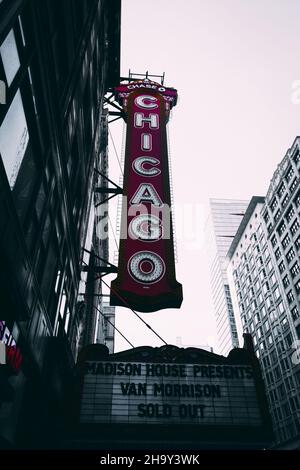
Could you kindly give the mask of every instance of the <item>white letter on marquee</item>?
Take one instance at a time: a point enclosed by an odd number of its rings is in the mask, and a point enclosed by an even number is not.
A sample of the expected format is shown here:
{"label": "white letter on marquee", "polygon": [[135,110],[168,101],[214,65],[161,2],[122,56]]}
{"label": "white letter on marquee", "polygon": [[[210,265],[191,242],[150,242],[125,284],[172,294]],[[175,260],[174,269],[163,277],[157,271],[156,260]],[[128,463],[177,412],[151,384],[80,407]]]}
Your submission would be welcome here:
{"label": "white letter on marquee", "polygon": [[149,117],[145,118],[144,113],[135,113],[134,116],[134,123],[135,127],[140,128],[144,128],[144,122],[148,122],[150,126],[151,129],[158,129],[159,127],[159,118],[158,114],[149,114]]}
{"label": "white letter on marquee", "polygon": [[152,136],[151,134],[147,134],[143,133],[141,136],[141,147],[143,151],[150,151],[152,148]]}
{"label": "white letter on marquee", "polygon": [[130,259],[128,263],[128,270],[130,274],[133,278],[139,282],[146,284],[151,284],[159,281],[163,276],[165,272],[165,265],[161,257],[157,254],[153,252],[147,251],[142,251],[134,254]]}
{"label": "white letter on marquee", "polygon": [[137,190],[130,202],[133,205],[137,204],[141,204],[141,202],[148,202],[154,205],[159,207],[162,206],[162,202],[160,198],[153,185],[151,184],[142,183]]}
{"label": "white letter on marquee", "polygon": [[[157,102],[156,104],[157,98],[151,95],[139,95],[135,100],[136,105],[141,108],[144,109],[153,109],[158,107],[158,106]],[[150,101],[150,104],[149,102],[147,103],[144,101]]]}
{"label": "white letter on marquee", "polygon": [[131,222],[129,226],[129,231],[132,238],[139,239],[145,241],[155,241],[161,239],[161,222],[159,218],[150,214],[145,215],[139,215],[134,218]]}
{"label": "white letter on marquee", "polygon": [[148,163],[152,165],[157,165],[160,163],[158,159],[154,157],[153,157],[142,156],[135,159],[132,165],[135,172],[142,176],[146,176],[151,177],[159,175],[161,172],[161,170],[153,167],[147,168],[144,167],[144,164]]}

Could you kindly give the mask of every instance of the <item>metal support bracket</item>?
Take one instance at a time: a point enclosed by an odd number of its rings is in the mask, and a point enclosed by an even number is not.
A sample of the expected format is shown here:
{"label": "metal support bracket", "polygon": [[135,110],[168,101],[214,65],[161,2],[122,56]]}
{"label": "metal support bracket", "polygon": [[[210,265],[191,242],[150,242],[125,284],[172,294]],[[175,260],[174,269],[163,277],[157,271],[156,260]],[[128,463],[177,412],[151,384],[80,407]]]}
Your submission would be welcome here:
{"label": "metal support bracket", "polygon": [[[93,257],[94,256],[102,262],[107,264],[109,266],[95,266],[91,269],[88,265],[82,266],[81,267],[81,271],[84,272],[88,272],[92,271],[96,274],[102,274],[104,275],[118,272],[118,268],[107,260],[94,253],[93,252]],[[86,253],[92,254],[88,249],[83,248],[83,251],[88,252]]]}
{"label": "metal support bracket", "polygon": [[97,207],[102,204],[106,202],[113,197],[120,194],[123,194],[123,189],[118,185],[111,180],[104,174],[95,168],[94,167],[94,171],[110,183],[115,186],[114,188],[104,187],[96,187],[94,190],[95,193],[102,194],[111,194],[111,195],[95,205],[95,207]]}

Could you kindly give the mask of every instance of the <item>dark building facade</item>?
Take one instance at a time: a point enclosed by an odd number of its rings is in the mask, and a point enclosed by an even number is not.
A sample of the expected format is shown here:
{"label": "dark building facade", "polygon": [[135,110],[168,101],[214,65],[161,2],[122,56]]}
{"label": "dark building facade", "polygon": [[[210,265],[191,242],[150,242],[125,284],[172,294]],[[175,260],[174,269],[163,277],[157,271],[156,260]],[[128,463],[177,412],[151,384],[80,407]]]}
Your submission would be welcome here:
{"label": "dark building facade", "polygon": [[82,265],[91,263],[91,257],[100,253],[104,258],[108,247],[100,243],[88,243],[89,236],[95,237],[97,220],[94,210],[96,198],[93,188],[101,183],[99,175],[95,177],[95,169],[101,169],[105,163],[107,136],[107,115],[103,114],[103,98],[108,89],[119,84],[120,26],[120,0],[1,0],[0,5],[0,81],[5,84],[5,103],[0,106],[0,340],[6,343],[8,364],[0,366],[0,447],[43,447],[56,445],[48,440],[52,430],[57,437],[63,424],[65,394],[80,345],[92,342],[96,321],[85,322],[89,299],[86,293],[87,279],[82,276]]}

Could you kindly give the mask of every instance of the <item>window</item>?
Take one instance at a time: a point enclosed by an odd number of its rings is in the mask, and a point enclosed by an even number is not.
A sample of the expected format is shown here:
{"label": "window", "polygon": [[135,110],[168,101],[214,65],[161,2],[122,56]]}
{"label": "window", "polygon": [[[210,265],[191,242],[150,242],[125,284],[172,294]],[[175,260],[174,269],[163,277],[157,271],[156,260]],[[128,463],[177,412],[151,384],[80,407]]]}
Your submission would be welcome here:
{"label": "window", "polygon": [[277,248],[275,252],[276,261],[277,259],[278,261],[281,255],[281,252],[279,248]]}
{"label": "window", "polygon": [[283,406],[283,412],[285,417],[291,416],[290,415],[291,413],[290,408],[288,404],[289,403],[284,403]]}
{"label": "window", "polygon": [[292,308],[291,311],[292,317],[294,321],[298,319],[300,315],[299,316],[299,311],[297,307],[298,306],[296,306]]}
{"label": "window", "polygon": [[268,356],[265,356],[262,361],[263,361],[264,366],[266,367],[270,367],[270,360]]}
{"label": "window", "polygon": [[284,287],[287,288],[289,286],[290,282],[290,281],[287,274],[286,274],[282,280]]}
{"label": "window", "polygon": [[281,210],[279,208],[274,217],[274,220],[276,223],[279,219],[281,214]]}
{"label": "window", "polygon": [[287,247],[291,240],[289,234],[287,234],[282,241],[282,245],[285,249]]}
{"label": "window", "polygon": [[289,196],[287,195],[283,198],[282,203],[282,207],[285,208],[288,203],[289,199]]}
{"label": "window", "polygon": [[273,213],[274,211],[278,205],[277,199],[275,198],[274,198],[270,205],[270,207],[272,211]]}
{"label": "window", "polygon": [[292,291],[290,290],[287,294],[287,298],[289,303],[290,303],[294,301],[294,296]]}
{"label": "window", "polygon": [[300,292],[300,280],[298,280],[295,284],[295,288],[298,295]]}
{"label": "window", "polygon": [[273,268],[272,262],[273,261],[269,260],[267,266],[268,271],[269,271],[270,273]]}
{"label": "window", "polygon": [[259,339],[262,337],[262,329],[260,326],[257,330],[257,335]]}
{"label": "window", "polygon": [[288,333],[286,337],[285,338],[288,348],[289,347],[292,345],[293,341],[293,339],[291,333]]}
{"label": "window", "polygon": [[258,314],[255,314],[254,319],[255,324],[257,325],[259,323],[260,319]]}
{"label": "window", "polygon": [[269,335],[267,339],[268,344],[271,345],[273,344],[273,340],[272,335]]}
{"label": "window", "polygon": [[280,273],[283,273],[285,269],[285,266],[283,261],[281,261],[278,266],[279,268]]}
{"label": "window", "polygon": [[275,339],[278,335],[282,334],[281,333],[278,326],[276,326],[272,329],[273,333],[273,337],[275,337]]}
{"label": "window", "polygon": [[280,298],[280,294],[279,289],[277,286],[276,289],[274,291],[274,295],[276,300],[278,300]]}
{"label": "window", "polygon": [[292,166],[290,166],[287,172],[286,177],[287,182],[289,182],[292,178],[294,174],[294,171]]}
{"label": "window", "polygon": [[300,270],[298,262],[295,262],[293,266],[291,267],[291,271],[292,277],[294,277],[298,275],[300,271]]}
{"label": "window", "polygon": [[291,206],[287,213],[286,214],[286,218],[287,222],[290,222],[295,214],[295,211],[293,207]]}
{"label": "window", "polygon": [[292,377],[290,376],[288,376],[284,381],[286,385],[286,387],[288,390],[292,390],[294,387],[294,382]]}
{"label": "window", "polygon": [[278,305],[277,307],[280,314],[283,314],[285,310],[284,307],[282,300]]}
{"label": "window", "polygon": [[270,398],[273,403],[275,401],[278,400],[278,397],[276,389],[272,390],[270,390]]}
{"label": "window", "polygon": [[274,369],[274,375],[276,380],[279,380],[281,376],[280,366],[279,368],[278,364]]}
{"label": "window", "polygon": [[275,234],[274,234],[271,239],[271,243],[273,247],[275,247],[277,243],[277,239]]}
{"label": "window", "polygon": [[269,291],[269,285],[267,281],[265,284],[264,282],[263,289],[264,294],[267,294]]}
{"label": "window", "polygon": [[286,356],[285,358],[282,358],[281,361],[281,366],[283,370],[284,371],[285,371],[289,370],[290,366],[289,360]]}
{"label": "window", "polygon": [[294,202],[297,208],[300,206],[300,192],[299,190],[295,197]]}
{"label": "window", "polygon": [[284,194],[286,187],[285,189],[285,185],[286,184],[282,183],[279,188],[278,191],[278,196],[280,197]]}
{"label": "window", "polygon": [[277,318],[277,312],[273,310],[270,314],[270,319],[271,323],[275,322]]}
{"label": "window", "polygon": [[300,226],[299,223],[299,222],[297,218],[291,226],[290,229],[292,234],[295,235]]}
{"label": "window", "polygon": [[26,151],[29,140],[27,124],[24,111],[23,104],[20,91],[18,90],[0,128],[0,151],[11,189],[14,187],[21,164]]}
{"label": "window", "polygon": [[20,62],[16,44],[15,35],[12,29],[8,34],[6,38],[3,42],[0,47],[0,53],[7,81],[7,85],[10,86],[14,78],[20,67]]}
{"label": "window", "polygon": [[263,318],[264,316],[265,318],[267,311],[266,313],[266,309],[263,305],[260,310]]}
{"label": "window", "polygon": [[281,399],[285,397],[285,388],[282,382],[278,388],[279,395]]}
{"label": "window", "polygon": [[266,332],[268,332],[270,328],[270,325],[268,320],[266,320],[264,324],[265,333]]}
{"label": "window", "polygon": [[298,237],[295,241],[295,245],[297,250],[299,250],[300,248],[300,236],[298,236]]}
{"label": "window", "polygon": [[290,262],[291,262],[295,256],[295,252],[293,246],[288,252],[286,256],[286,257],[289,263]]}
{"label": "window", "polygon": [[273,306],[273,302],[271,301],[270,297],[267,297],[266,302],[266,304],[267,308],[271,308]]}
{"label": "window", "polygon": [[296,166],[297,166],[300,161],[300,158],[299,151],[296,151],[295,155],[293,156],[293,160]]}
{"label": "window", "polygon": [[271,385],[274,381],[273,375],[272,372],[267,372],[266,374],[266,378],[268,385]]}
{"label": "window", "polygon": [[267,212],[264,217],[264,220],[266,224],[269,222],[269,215]]}
{"label": "window", "polygon": [[281,324],[284,331],[289,326],[288,321],[286,317],[284,317],[281,322]]}
{"label": "window", "polygon": [[297,411],[298,408],[299,410],[299,401],[297,396],[294,396],[289,399],[290,406],[293,412]]}
{"label": "window", "polygon": [[298,178],[296,177],[293,181],[290,187],[290,191],[292,192],[297,188],[298,182]]}
{"label": "window", "polygon": [[280,236],[283,234],[286,228],[285,222],[283,221],[282,221],[278,228],[278,232]]}
{"label": "window", "polygon": [[266,272],[263,268],[260,273],[260,278],[262,282],[266,277]]}

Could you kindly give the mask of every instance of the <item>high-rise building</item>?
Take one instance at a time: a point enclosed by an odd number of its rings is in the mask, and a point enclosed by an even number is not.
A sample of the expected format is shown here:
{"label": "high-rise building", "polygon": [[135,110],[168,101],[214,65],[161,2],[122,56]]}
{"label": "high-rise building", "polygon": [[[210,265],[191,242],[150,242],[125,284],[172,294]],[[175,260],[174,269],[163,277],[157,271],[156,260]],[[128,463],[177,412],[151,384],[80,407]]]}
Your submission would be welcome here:
{"label": "high-rise building", "polygon": [[218,346],[218,352],[226,356],[232,348],[239,346],[237,333],[230,292],[225,265],[225,261],[228,250],[246,210],[248,202],[242,200],[210,199],[209,203],[210,207],[210,212],[208,222],[206,228],[206,238],[210,269],[210,278],[216,322]]}
{"label": "high-rise building", "polygon": [[120,0],[1,0],[0,5],[0,80],[5,86],[5,103],[0,105],[0,327],[0,340],[6,344],[7,364],[0,367],[0,446],[38,447],[54,439],[63,420],[65,392],[79,348],[94,339],[96,324],[96,301],[101,293],[92,269],[107,258],[107,242],[100,243],[96,228],[98,213],[94,211],[100,197],[94,191],[104,183],[107,130],[107,117],[103,112],[104,94],[119,83],[120,43]]}
{"label": "high-rise building", "polygon": [[115,333],[114,327],[115,323],[115,306],[110,306],[108,302],[103,302],[102,304],[101,311],[99,308],[98,315],[98,321],[96,335],[96,343],[104,344],[108,349],[110,354],[114,354],[114,341],[115,337],[114,333]]}
{"label": "high-rise building", "polygon": [[300,239],[300,219],[299,215],[300,199],[300,157],[299,153],[300,139],[297,138],[274,173],[266,198],[252,198],[243,220],[228,253],[228,274],[231,284],[236,315],[241,317],[243,331],[252,333],[256,354],[260,359],[276,436],[276,444],[282,448],[300,448],[300,363],[298,355],[300,335],[300,270],[299,261]]}

